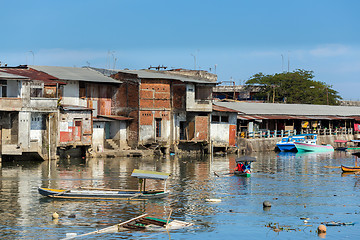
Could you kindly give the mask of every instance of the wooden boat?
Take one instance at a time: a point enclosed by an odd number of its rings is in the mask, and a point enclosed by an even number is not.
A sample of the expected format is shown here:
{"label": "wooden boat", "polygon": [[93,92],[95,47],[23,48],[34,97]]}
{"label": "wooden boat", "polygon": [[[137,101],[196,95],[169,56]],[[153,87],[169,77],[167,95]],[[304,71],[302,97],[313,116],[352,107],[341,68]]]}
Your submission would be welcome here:
{"label": "wooden boat", "polygon": [[343,172],[360,172],[360,167],[349,167],[341,165],[341,168]]}
{"label": "wooden boat", "polygon": [[337,144],[337,147],[335,149],[339,151],[345,151],[360,150],[360,140],[337,140],[333,141]]}
{"label": "wooden boat", "polygon": [[256,161],[256,158],[254,157],[246,156],[242,156],[242,157],[235,159],[236,164],[244,165],[245,169],[241,170],[240,171],[235,169],[234,172],[235,175],[245,177],[250,177],[251,175],[251,163]]}
{"label": "wooden boat", "polygon": [[104,233],[112,233],[130,230],[143,230],[154,231],[171,230],[178,229],[194,225],[192,223],[184,222],[185,221],[174,220],[170,221],[170,214],[167,220],[157,218],[148,216],[148,214],[143,214],[143,215],[136,217],[124,222],[99,230],[84,234],[80,235],[75,235],[64,238],[63,240],[65,240],[92,235]]}
{"label": "wooden boat", "polygon": [[354,152],[356,153],[351,154],[355,156],[355,166],[353,167],[348,167],[341,165],[341,168],[344,173],[359,172],[360,172],[360,167],[357,166],[357,158],[360,157],[360,152]]}
{"label": "wooden boat", "polygon": [[[170,193],[166,189],[166,180],[170,174],[166,173],[151,171],[146,171],[142,170],[134,169],[131,176],[138,178],[141,183],[139,190],[133,190],[111,189],[101,188],[83,187],[76,189],[59,189],[43,188],[39,187],[38,190],[41,195],[46,196],[51,198],[66,199],[81,199],[104,200],[140,200],[156,198],[162,198],[168,195]],[[165,180],[164,186],[163,190],[145,190],[146,179],[156,179]]]}
{"label": "wooden boat", "polygon": [[234,171],[234,174],[238,176],[246,177],[250,177],[251,176],[251,172],[244,172],[238,171]]}
{"label": "wooden boat", "polygon": [[295,145],[298,151],[299,152],[303,151],[314,152],[325,152],[334,151],[334,148],[330,145],[329,144],[325,145],[310,144],[298,142],[294,142]]}

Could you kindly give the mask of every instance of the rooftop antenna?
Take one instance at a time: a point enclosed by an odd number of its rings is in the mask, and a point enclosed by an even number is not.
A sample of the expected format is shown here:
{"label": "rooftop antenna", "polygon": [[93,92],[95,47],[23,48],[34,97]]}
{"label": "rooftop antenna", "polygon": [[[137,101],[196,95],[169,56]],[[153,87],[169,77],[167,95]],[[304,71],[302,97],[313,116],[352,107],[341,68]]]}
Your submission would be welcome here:
{"label": "rooftop antenna", "polygon": [[290,61],[289,54],[290,56],[290,51],[288,51],[288,73],[289,71],[290,65]]}
{"label": "rooftop antenna", "polygon": [[193,54],[190,55],[194,57],[194,70],[196,70],[196,56]]}

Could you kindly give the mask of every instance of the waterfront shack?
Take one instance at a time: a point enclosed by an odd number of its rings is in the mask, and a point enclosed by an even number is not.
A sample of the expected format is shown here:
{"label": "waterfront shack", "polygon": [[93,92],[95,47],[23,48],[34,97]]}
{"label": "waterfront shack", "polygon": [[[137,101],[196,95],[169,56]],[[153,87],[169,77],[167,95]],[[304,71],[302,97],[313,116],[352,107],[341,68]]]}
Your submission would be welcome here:
{"label": "waterfront shack", "polygon": [[[247,143],[267,143],[261,145],[255,144],[245,146],[247,150],[258,151],[261,149],[273,150],[276,142],[280,138],[285,136],[306,133],[315,133],[319,135],[318,139],[322,143],[333,144],[335,139],[342,139],[349,140],[358,138],[358,125],[360,118],[360,107],[352,106],[339,106],[321,105],[299,104],[264,103],[250,102],[224,102],[218,101],[214,103],[216,106],[223,107],[234,110],[238,112],[237,117],[238,145],[244,146],[243,140]],[[262,141],[251,141],[251,139],[262,139]]]}
{"label": "waterfront shack", "polygon": [[21,66],[17,67],[0,67],[0,81],[1,85],[0,90],[0,122],[0,144],[1,154],[6,157],[10,157],[14,159],[19,159],[30,155],[34,158],[43,159],[48,159],[55,156],[56,152],[50,150],[56,148],[56,132],[52,131],[57,128],[57,107],[59,87],[66,84],[55,77],[48,74],[27,68],[26,66]]}
{"label": "waterfront shack", "polygon": [[[113,115],[112,108],[114,107],[117,90],[121,82],[112,78],[106,76],[90,68],[61,67],[49,66],[28,66],[32,69],[49,74],[66,83],[60,90],[61,93],[58,100],[59,113],[58,124],[59,123],[57,145],[60,155],[66,156],[70,155],[75,156],[84,156],[86,152],[103,150],[107,143],[110,142],[110,147],[119,149],[121,140],[120,133],[127,134],[122,131],[125,127],[118,122],[124,119],[118,119],[119,116]],[[95,127],[97,130],[93,136],[94,122],[94,117],[96,120]],[[103,132],[104,134],[98,133]]]}

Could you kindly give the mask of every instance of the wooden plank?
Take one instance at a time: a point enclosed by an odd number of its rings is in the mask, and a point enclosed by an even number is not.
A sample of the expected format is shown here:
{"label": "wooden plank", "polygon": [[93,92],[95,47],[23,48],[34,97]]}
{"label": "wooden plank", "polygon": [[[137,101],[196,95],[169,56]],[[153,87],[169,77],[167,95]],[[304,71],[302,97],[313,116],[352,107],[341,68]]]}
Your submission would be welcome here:
{"label": "wooden plank", "polygon": [[70,199],[81,199],[98,200],[120,200],[137,201],[147,201],[147,199],[128,198],[113,198],[95,197],[74,197],[70,196],[54,195],[49,195],[47,196],[53,198]]}
{"label": "wooden plank", "polygon": [[103,233],[107,233],[112,232],[119,231],[119,227],[123,227],[123,225],[125,225],[129,223],[133,222],[139,219],[146,217],[148,214],[143,214],[143,215],[133,218],[129,220],[112,226],[99,230],[84,234],[75,236],[74,237],[66,238],[62,239],[64,240],[87,236],[90,235],[98,234]]}
{"label": "wooden plank", "polygon": [[79,189],[92,190],[97,190],[112,191],[122,191],[126,192],[126,191],[130,192],[131,191],[135,192],[139,192],[139,190],[123,189],[117,189],[103,188],[87,187],[79,187]]}

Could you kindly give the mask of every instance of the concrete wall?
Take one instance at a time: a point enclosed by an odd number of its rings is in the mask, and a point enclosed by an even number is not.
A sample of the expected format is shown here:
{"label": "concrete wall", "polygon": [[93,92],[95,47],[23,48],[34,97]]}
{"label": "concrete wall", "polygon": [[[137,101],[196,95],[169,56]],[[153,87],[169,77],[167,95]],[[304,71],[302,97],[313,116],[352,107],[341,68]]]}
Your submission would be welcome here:
{"label": "concrete wall", "polygon": [[30,138],[31,120],[31,112],[19,112],[19,123],[18,127],[22,130],[19,132],[19,138],[18,143],[23,147],[21,148],[28,149],[30,146]]}
{"label": "concrete wall", "polygon": [[195,100],[195,93],[196,89],[195,84],[189,83],[186,86],[186,109],[187,111],[206,112],[211,112],[212,110],[212,104],[211,100]]}
{"label": "concrete wall", "polygon": [[105,122],[94,122],[93,125],[93,137],[92,148],[96,151],[104,149],[105,130]]}
{"label": "concrete wall", "polygon": [[120,136],[119,135],[120,142],[120,146],[125,146],[123,145],[127,146],[127,122],[125,121],[121,121],[119,122],[120,124],[119,129],[120,129],[119,134]]}
{"label": "concrete wall", "polygon": [[[220,121],[219,122],[215,122],[211,121],[210,127],[211,141],[212,139],[214,145],[217,146],[222,145],[227,146],[229,145],[230,133],[230,126],[236,126],[237,118],[237,113],[218,112],[214,112],[210,115],[212,119],[212,116],[219,116]],[[222,116],[228,117],[228,122],[222,122],[221,119]]]}
{"label": "concrete wall", "polygon": [[84,99],[79,98],[79,81],[64,81],[68,84],[62,86],[63,90],[62,91],[62,97],[61,104],[66,105],[74,105],[87,107],[87,101]]}

